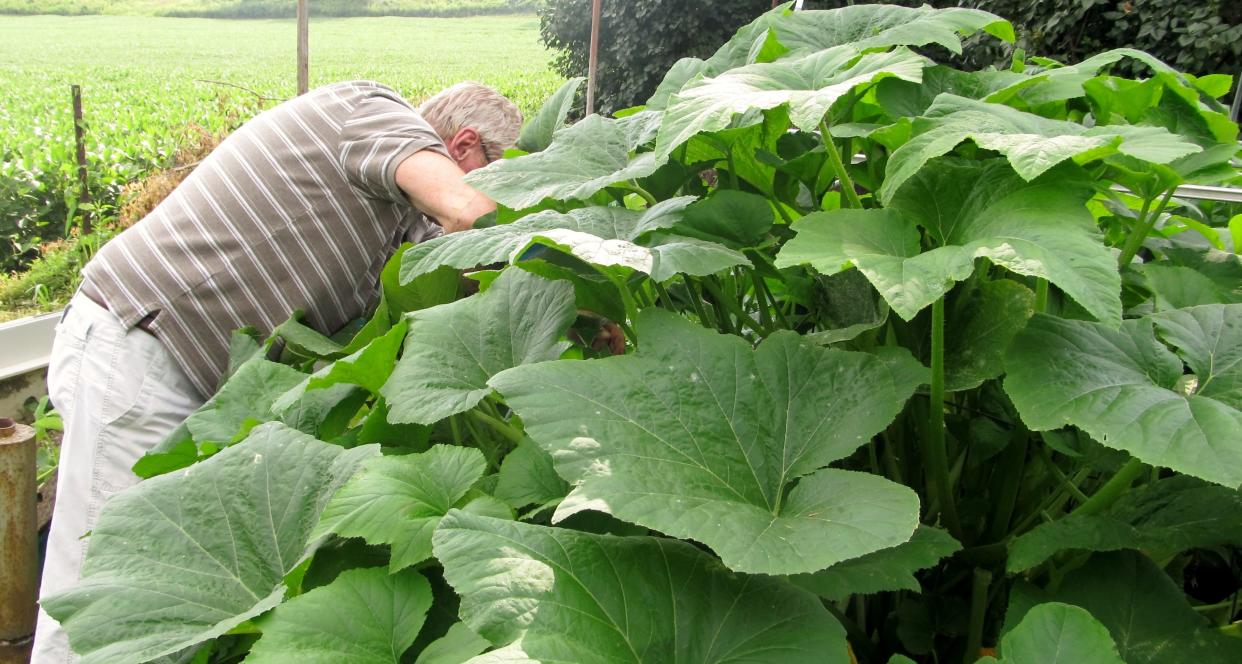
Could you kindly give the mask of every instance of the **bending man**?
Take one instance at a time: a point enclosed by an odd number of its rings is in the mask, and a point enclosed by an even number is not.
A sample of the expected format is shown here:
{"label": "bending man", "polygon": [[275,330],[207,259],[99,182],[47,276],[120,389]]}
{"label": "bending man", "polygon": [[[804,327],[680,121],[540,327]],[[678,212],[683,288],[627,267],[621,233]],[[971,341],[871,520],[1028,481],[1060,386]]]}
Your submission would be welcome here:
{"label": "bending man", "polygon": [[[463,174],[496,159],[516,141],[522,119],[515,106],[490,88],[470,83],[455,85],[415,109],[391,89],[370,81],[324,86],[258,115],[222,142],[151,214],[107,244],[85,268],[83,283],[58,326],[48,377],[50,396],[65,421],[58,490],[41,589],[44,597],[76,584],[90,531],[106,498],[138,481],[130,469],[138,457],[163,439],[214,392],[226,367],[231,331],[249,324],[266,333],[301,308],[306,323],[328,334],[363,314],[378,296],[378,272],[400,243],[470,228],[477,218],[495,209],[494,203],[462,181]],[[41,611],[35,639],[33,664],[75,662],[62,629]]]}

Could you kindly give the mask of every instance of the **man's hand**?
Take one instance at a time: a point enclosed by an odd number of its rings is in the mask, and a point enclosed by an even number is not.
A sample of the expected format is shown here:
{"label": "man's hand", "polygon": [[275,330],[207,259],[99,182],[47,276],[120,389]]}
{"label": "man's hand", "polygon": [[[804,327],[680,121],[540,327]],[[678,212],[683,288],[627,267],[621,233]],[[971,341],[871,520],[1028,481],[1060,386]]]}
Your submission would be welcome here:
{"label": "man's hand", "polygon": [[431,150],[422,150],[409,157],[399,164],[395,174],[396,183],[406,194],[415,207],[438,222],[447,234],[471,228],[477,218],[496,210],[495,203],[463,181],[464,173],[451,159]]}

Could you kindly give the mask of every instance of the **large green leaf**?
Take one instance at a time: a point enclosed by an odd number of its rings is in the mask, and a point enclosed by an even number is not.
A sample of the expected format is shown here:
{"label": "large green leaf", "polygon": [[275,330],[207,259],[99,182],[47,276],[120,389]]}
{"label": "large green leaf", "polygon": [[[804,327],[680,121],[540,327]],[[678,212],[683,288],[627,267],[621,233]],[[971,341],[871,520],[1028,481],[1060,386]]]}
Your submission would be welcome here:
{"label": "large green leaf", "polygon": [[724,244],[736,249],[755,246],[761,242],[773,225],[775,214],[771,205],[764,197],[746,192],[726,189],[716,191],[709,197],[686,208],[684,221],[676,228],[679,234]]}
{"label": "large green leaf", "polygon": [[775,578],[732,574],[711,557],[687,543],[667,539],[597,535],[486,518],[454,511],[444,518],[434,537],[435,554],[445,567],[445,576],[462,598],[462,621],[503,650],[472,662],[541,662],[547,664],[577,662],[653,664],[672,663],[848,663],[844,631],[813,595]]}
{"label": "large green leaf", "polygon": [[824,467],[846,456],[889,423],[921,380],[921,368],[908,356],[886,361],[870,355],[816,347],[792,333],[775,333],[754,350],[739,337],[719,335],[663,311],[642,314],[636,324],[642,344],[636,355],[589,361],[563,361],[520,367],[497,375],[492,382],[525,423],[527,434],[554,457],[558,473],[577,486],[558,508],[555,521],[590,508],[675,536],[697,540],[713,548],[732,570],[774,574],[807,573],[909,540],[917,522],[918,498],[909,489],[872,475]]}
{"label": "large green leaf", "polygon": [[389,422],[433,424],[446,417],[469,410],[490,393],[487,380],[501,371],[518,365],[556,359],[568,348],[569,342],[560,340],[577,316],[572,285],[562,281],[550,281],[521,270],[507,270],[485,291],[463,300],[414,313],[404,353],[381,390],[389,405]]}
{"label": "large green leaf", "polygon": [[934,158],[948,153],[964,140],[972,140],[981,148],[997,151],[1006,156],[1016,172],[1029,182],[1063,161],[1072,159],[1081,163],[1118,153],[1154,163],[1167,163],[1200,150],[1198,146],[1179,137],[1162,128],[1125,125],[1107,125],[1088,128],[1079,123],[1048,119],[998,104],[975,100],[946,93],[937,97],[924,116],[914,121],[915,136],[893,153],[886,167],[886,176],[879,193],[882,201],[891,201],[904,184]]}
{"label": "large green leaf", "polygon": [[1193,268],[1161,262],[1147,265],[1143,265],[1142,269],[1148,285],[1152,292],[1155,305],[1158,310],[1176,309],[1208,304],[1226,304],[1242,302],[1242,293],[1237,292],[1242,286],[1242,281],[1224,284]]}
{"label": "large green leaf", "polygon": [[[1054,602],[1040,604],[1031,609],[1017,626],[1002,638],[999,650],[1002,664],[1125,664],[1118,654],[1117,647],[1108,630],[1087,611],[1078,606]],[[998,661],[989,657],[980,661],[985,662]]]}
{"label": "large green leaf", "polygon": [[244,661],[248,664],[399,664],[403,653],[414,642],[432,603],[431,586],[423,576],[411,570],[391,575],[384,568],[347,569],[328,585],[314,589],[283,604],[263,624],[263,634]]}
{"label": "large green leaf", "polygon": [[1118,330],[1094,323],[1036,315],[1016,340],[1007,355],[1005,388],[1028,427],[1046,431],[1072,423],[1106,446],[1124,450],[1152,465],[1162,466],[1234,488],[1242,484],[1242,448],[1235,443],[1242,420],[1238,392],[1239,356],[1242,345],[1242,305],[1209,305],[1159,314],[1154,319],[1163,336],[1182,353],[1194,375],[1187,376],[1181,359],[1156,339],[1152,319],[1126,320]]}
{"label": "large green leaf", "polygon": [[505,458],[499,471],[497,484],[494,496],[517,510],[530,505],[540,505],[563,498],[569,492],[569,486],[562,478],[557,476],[551,456],[526,437]]}
{"label": "large green leaf", "polygon": [[785,7],[773,9],[738,31],[734,37],[701,65],[700,71],[709,75],[716,75],[729,69],[754,62],[758,49],[773,33],[780,45],[798,55],[846,44],[859,49],[872,49],[903,45],[909,46],[940,45],[955,53],[961,53],[961,38],[982,30],[1010,42],[1014,40],[1013,28],[1007,21],[983,11],[963,8],[936,9],[925,6],[918,8],[861,4],[820,11],[789,11],[787,2]]}
{"label": "large green leaf", "polygon": [[[788,136],[790,127],[787,108],[780,107],[766,111],[752,111],[742,114],[734,123],[736,127],[696,135],[685,143],[678,156],[681,162],[690,165],[714,165],[717,177],[722,180],[736,178],[754,186],[756,190],[771,198],[777,196],[774,187],[778,164],[782,161],[779,157],[781,139]],[[823,160],[822,154],[814,152],[802,154],[803,160]],[[716,195],[724,192],[741,193],[734,189],[716,189]]]}
{"label": "large green leaf", "polygon": [[775,17],[770,24],[780,44],[794,53],[814,52],[846,43],[861,50],[903,45],[912,46],[939,45],[954,53],[962,53],[962,39],[981,30],[1011,43],[1015,37],[1013,27],[1008,21],[985,11],[967,8],[904,7],[892,5],[859,5],[821,11],[803,11]]}
{"label": "large green leaf", "polygon": [[775,261],[778,268],[807,264],[824,275],[833,275],[853,266],[864,274],[893,310],[908,321],[919,311],[944,295],[955,283],[970,276],[974,259],[959,247],[945,247],[921,253],[919,229],[901,213],[888,209],[838,210],[814,213],[797,220],[791,228],[798,234],[783,246]]}
{"label": "large green leaf", "polygon": [[699,58],[689,57],[680,59],[670,68],[655,91],[646,103],[645,108],[660,111],[665,110],[675,94],[679,92],[688,82],[709,71],[707,62]]}
{"label": "large green leaf", "polygon": [[630,153],[636,147],[631,141],[632,135],[620,121],[591,115],[571,126],[557,131],[551,143],[544,151],[511,159],[500,160],[468,174],[464,180],[499,203],[517,209],[528,208],[548,198],[560,200],[585,199],[612,184],[650,175],[666,160],[651,153],[642,153],[632,157]]}
{"label": "large green leaf", "polygon": [[1120,278],[1113,253],[1104,246],[1093,217],[1084,206],[1093,194],[1082,170],[1068,165],[1027,183],[1001,161],[976,162],[946,159],[918,174],[890,204],[923,229],[942,247],[957,246],[972,259],[982,257],[1019,274],[1047,279],[1079,303],[1098,320],[1112,323],[1120,320]]}
{"label": "large green leaf", "polygon": [[891,548],[877,551],[855,559],[839,563],[819,572],[792,576],[791,581],[831,601],[841,601],[854,594],[867,594],[886,591],[906,590],[921,592],[921,587],[913,572],[934,566],[942,559],[961,549],[961,545],[944,531],[926,526],[919,526],[910,541]]}
{"label": "large green leaf", "polygon": [[553,229],[532,236],[529,244],[516,254],[522,260],[545,257],[544,249],[551,248],[564,252],[593,265],[607,273],[616,275],[616,280],[626,280],[633,271],[647,274],[656,281],[665,281],[680,273],[696,276],[709,275],[731,267],[751,264],[744,255],[724,245],[684,236],[657,232],[641,245],[622,240],[603,239],[591,234],[565,229]]}
{"label": "large green leaf", "polygon": [[1151,317],[1161,338],[1173,347],[1192,373],[1194,378],[1185,384],[1192,396],[1212,399],[1236,410],[1242,410],[1242,304],[1234,305],[1207,305],[1157,313]]}
{"label": "large green leaf", "polygon": [[249,424],[265,422],[277,419],[272,407],[279,397],[306,379],[306,375],[288,366],[268,361],[261,358],[255,358],[242,365],[225,385],[201,407],[187,418],[185,424],[194,440],[199,443],[229,444]]}
{"label": "large green leaf", "polygon": [[425,453],[374,458],[364,464],[363,469],[334,495],[324,510],[314,534],[321,536],[332,533],[347,537],[363,537],[368,543],[392,545],[390,570],[394,572],[427,559],[431,554],[431,537],[441,517],[455,506],[462,506],[468,492],[486,471],[486,461],[477,449],[436,445]]}
{"label": "large green leaf", "polygon": [[513,223],[445,235],[415,246],[402,256],[401,281],[406,283],[443,265],[463,269],[510,260],[538,234],[554,229],[566,229],[590,234],[603,239],[634,241],[655,230],[673,227],[682,221],[684,208],[695,200],[691,197],[679,197],[662,202],[642,212],[618,207],[592,207],[573,210],[567,213],[545,211],[528,216]]}
{"label": "large green leaf", "polygon": [[862,54],[851,46],[840,46],[796,59],[750,65],[687,85],[672,100],[662,122],[656,144],[656,154],[663,157],[698,133],[725,130],[737,114],[757,109],[769,109],[788,104],[790,121],[797,127],[810,130],[816,128],[832,104],[858,86],[887,77],[918,81],[927,60],[905,49],[889,52]]}
{"label": "large green leaf", "polygon": [[[1084,206],[1092,191],[1075,177],[1077,169],[1057,170],[1031,182],[1022,181],[1003,161],[978,162],[947,159],[919,174],[892,203],[892,208],[865,210],[838,210],[810,214],[792,225],[798,235],[783,247],[777,259],[777,266],[808,264],[824,274],[833,274],[853,265],[863,272],[899,315],[908,320],[972,273],[974,260],[982,256],[1019,274],[1047,278],[1101,320],[1113,322],[1121,319],[1120,280],[1114,256],[1104,247],[1093,218]],[[937,248],[922,252],[919,227],[925,229]]]}
{"label": "large green leaf", "polygon": [[881,327],[888,319],[889,307],[873,286],[860,271],[851,270],[828,276],[821,275],[815,278],[817,288],[812,292],[817,311],[815,318],[821,330],[803,335],[809,340],[822,346],[852,339],[866,331]]}
{"label": "large green leaf", "polygon": [[924,69],[922,83],[915,83],[893,78],[883,79],[876,87],[876,101],[893,118],[922,116],[942,92],[966,98],[1000,102],[1040,79],[1008,70],[991,70],[964,72],[941,64]]}
{"label": "large green leaf", "polygon": [[1087,516],[1071,515],[1040,525],[1012,541],[1007,562],[1009,572],[1021,572],[1040,564],[1061,550],[1080,549],[1103,551],[1131,548],[1151,552],[1159,557],[1175,554],[1186,549],[1242,542],[1242,495],[1237,490],[1203,483],[1187,476],[1174,476],[1131,490],[1106,514]]}
{"label": "large green leaf", "polygon": [[281,339],[285,342],[288,349],[307,357],[318,358],[339,357],[343,348],[342,345],[318,331],[301,322],[304,312],[296,309],[291,315],[289,319],[275,328],[270,336],[269,340],[277,338]]}
{"label": "large green leaf", "polygon": [[283,413],[307,392],[342,384],[357,385],[364,388],[373,394],[377,394],[390,375],[408,328],[407,321],[402,321],[355,353],[330,363],[281,395],[271,406],[274,412]]}
{"label": "large green leaf", "polygon": [[945,375],[946,389],[952,391],[972,389],[988,380],[1002,375],[1004,354],[1016,334],[1020,332],[1034,313],[1035,295],[1030,289],[1013,280],[1001,279],[993,281],[983,281],[972,291],[959,316],[950,319],[945,354]]}
{"label": "large green leaf", "polygon": [[492,644],[475,633],[463,623],[459,622],[453,624],[444,636],[431,643],[420,652],[414,664],[462,664],[489,648]]}
{"label": "large green leaf", "polygon": [[1006,620],[1008,624],[1019,624],[1034,602],[1060,602],[1082,607],[1108,629],[1123,661],[1129,664],[1231,664],[1242,660],[1242,639],[1226,636],[1212,626],[1189,605],[1181,589],[1149,558],[1136,551],[1095,554],[1088,563],[1068,574],[1055,590],[1013,592]]}
{"label": "large green leaf", "polygon": [[374,445],[347,450],[321,442],[276,422],[256,427],[247,439],[188,470],[147,480],[111,498],[93,529],[80,583],[68,591],[43,600],[44,609],[62,624],[84,664],[132,664],[150,661],[216,637],[279,603],[284,594],[283,578],[313,552],[318,543],[309,537],[322,509],[336,489],[353,474],[363,460],[379,451]]}
{"label": "large green leaf", "polygon": [[397,250],[381,272],[381,284],[384,299],[392,319],[398,319],[401,314],[451,302],[457,299],[460,277],[458,271],[447,266],[421,274],[415,279],[403,279],[401,273],[405,253],[417,245],[405,244]]}
{"label": "large green leaf", "polygon": [[523,128],[516,145],[520,149],[530,153],[542,151],[551,144],[554,134],[564,126],[566,118],[575,99],[577,92],[586,78],[582,77],[574,77],[565,82],[544,104],[536,114]]}

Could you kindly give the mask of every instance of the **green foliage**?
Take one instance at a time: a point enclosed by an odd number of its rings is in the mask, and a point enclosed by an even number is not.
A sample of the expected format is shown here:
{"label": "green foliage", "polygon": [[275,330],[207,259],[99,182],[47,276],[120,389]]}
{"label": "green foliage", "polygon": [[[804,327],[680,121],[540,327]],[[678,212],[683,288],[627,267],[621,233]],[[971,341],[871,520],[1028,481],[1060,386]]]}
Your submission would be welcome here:
{"label": "green foliage", "polygon": [[[376,312],[334,339],[291,319],[269,339],[235,336],[228,380],[209,403],[135,468],[151,478],[108,502],[90,545],[82,585],[47,601],[87,664],[195,654],[200,664],[277,659],[443,662],[896,662],[971,661],[1128,663],[1237,662],[1242,653],[1237,627],[1241,510],[1242,309],[1235,209],[1177,200],[1177,186],[1239,181],[1237,127],[1221,113],[1222,80],[1181,74],[1136,50],[1115,51],[1057,69],[1038,59],[973,74],[916,53],[970,53],[969,40],[1012,40],[1011,25],[979,10],[860,6],[791,15],[781,8],[758,17],[709,57],[672,66],[647,108],[562,126],[573,83],[554,93],[527,129],[528,148],[470,174],[470,182],[503,205],[486,224],[401,250],[384,269]],[[1152,68],[1142,80],[1119,76],[1128,61]],[[459,270],[479,287],[459,289]]]}
{"label": "green foliage", "polygon": [[401,655],[413,642],[433,601],[430,585],[424,577],[412,571],[389,575],[383,568],[345,570],[328,585],[314,589],[285,603],[263,623],[265,639],[251,651],[246,660],[258,664],[291,664],[302,663],[327,664],[344,661],[366,664],[399,664]]}
{"label": "green foliage", "polygon": [[[504,654],[506,661],[623,662],[732,662],[759,661],[848,663],[843,630],[813,596],[770,577],[738,575],[721,568],[716,561],[687,543],[648,537],[614,537],[529,525],[451,511],[433,538],[437,557],[444,562],[446,578],[462,596],[462,621],[500,648],[492,657]],[[763,611],[744,611],[747,606],[764,607]]]}
{"label": "green foliage", "polygon": [[1197,74],[1227,73],[1236,76],[1242,69],[1242,8],[1228,0],[1145,0],[1138,2],[1123,0],[1045,0],[1035,3],[1018,0],[976,0],[968,3],[1010,18],[1019,26],[1019,46],[1062,62],[1072,62],[1094,53],[1118,47],[1133,47],[1147,52],[1180,70]]}
{"label": "green foliage", "polygon": [[[1000,646],[1003,664],[1123,664],[1108,631],[1086,611],[1073,605],[1051,602],[1035,606],[1014,630],[1005,636]],[[983,662],[993,661],[988,658]]]}
{"label": "green foliage", "polygon": [[[143,662],[178,652],[218,636],[277,605],[287,592],[282,579],[312,554],[318,542],[307,539],[329,497],[356,471],[362,459],[379,452],[375,446],[346,451],[276,423],[253,430],[245,444],[235,446],[188,472],[147,482],[115,501],[91,533],[91,549],[99,551],[82,570],[90,580],[43,606],[62,623],[73,625],[76,649],[94,662]],[[105,554],[113,546],[137,555],[163,561],[155,565],[130,565],[128,559]]]}
{"label": "green foliage", "polygon": [[[296,14],[296,3],[285,0],[50,0],[0,0],[0,14],[53,14],[80,15],[95,14],[219,18],[290,18]],[[399,16],[444,17],[533,12],[538,4],[538,0],[317,0],[310,7],[315,16]]]}
{"label": "green foliage", "polygon": [[[742,25],[772,6],[768,0],[724,0],[712,3],[711,12],[679,0],[628,0],[624,2],[606,2],[601,7],[600,43],[597,96],[597,109],[606,114],[641,103],[653,93],[667,71],[681,57],[709,55]],[[564,77],[585,76],[587,72],[592,3],[578,0],[546,0],[539,9],[542,38],[547,46],[558,51],[554,66]]]}
{"label": "green foliage", "polygon": [[[24,271],[0,275],[0,323],[7,320],[63,308],[75,292],[78,284],[78,274],[97,248],[113,236],[113,231],[105,229],[96,231],[84,237],[71,239],[45,246],[40,255],[29,262]],[[18,233],[9,239],[20,245],[25,229],[20,229]]]}

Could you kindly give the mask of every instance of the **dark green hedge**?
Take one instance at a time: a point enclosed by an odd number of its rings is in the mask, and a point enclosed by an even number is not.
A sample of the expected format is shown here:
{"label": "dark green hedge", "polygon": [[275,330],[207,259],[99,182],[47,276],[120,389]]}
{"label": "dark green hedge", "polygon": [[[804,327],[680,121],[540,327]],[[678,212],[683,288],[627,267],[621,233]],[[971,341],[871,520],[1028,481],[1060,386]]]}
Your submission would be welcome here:
{"label": "dark green hedge", "polygon": [[[931,1],[936,6],[972,5],[1011,20],[1019,32],[1018,46],[1027,52],[1066,62],[1080,60],[1092,54],[1117,47],[1134,47],[1151,53],[1177,68],[1194,74],[1223,73],[1242,75],[1242,0],[960,0],[955,2]],[[598,109],[606,113],[644,102],[654,90],[664,72],[680,57],[709,55],[741,26],[771,7],[771,0],[714,0],[710,4],[691,0],[610,0],[603,3],[598,91]],[[587,0],[547,0],[540,12],[542,38],[547,45],[558,51],[554,65],[565,76],[586,75],[591,2]],[[960,64],[974,68],[1009,62],[1012,47],[987,46],[968,51]],[[835,0],[806,2],[807,9],[827,9],[852,3]],[[918,6],[924,1],[899,0],[893,4]]]}
{"label": "dark green hedge", "polygon": [[[600,33],[599,77],[597,88],[598,110],[606,113],[645,102],[671,65],[681,57],[710,55],[740,27],[771,7],[771,0],[717,0],[707,3],[696,0],[604,0]],[[565,76],[585,76],[587,70],[591,0],[548,0],[540,10],[542,36],[545,43],[558,51],[554,65]]]}

